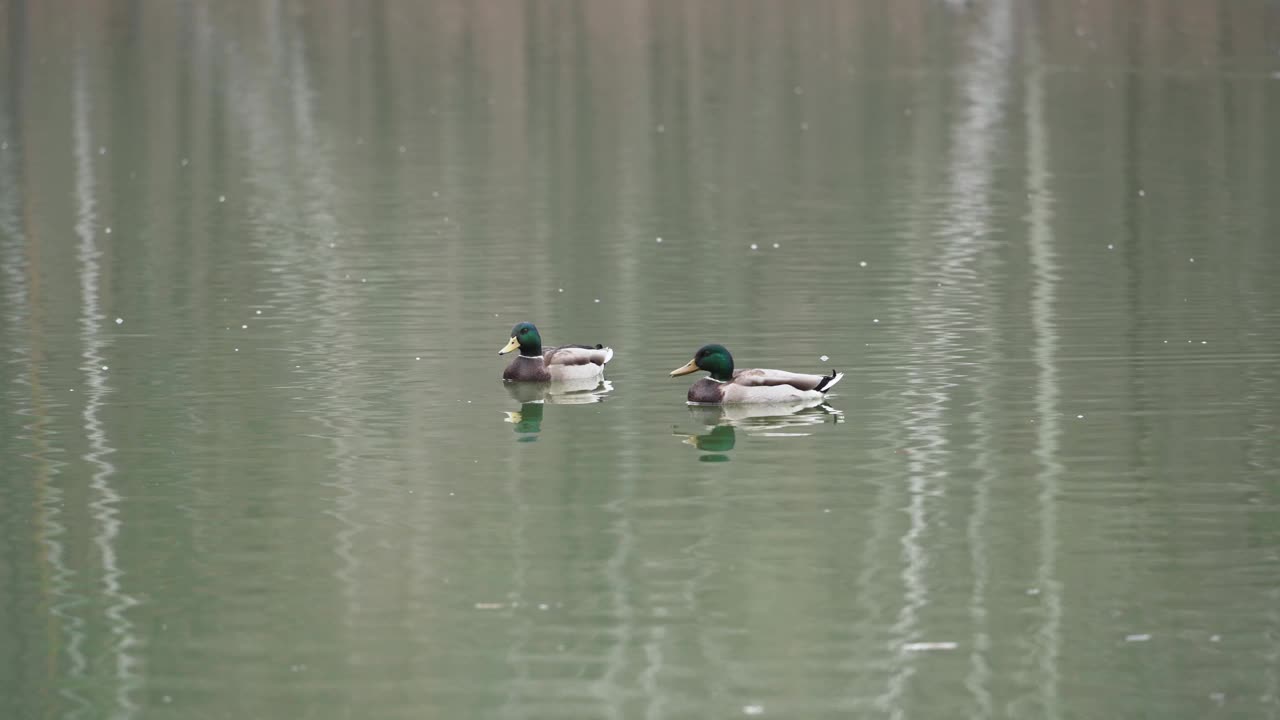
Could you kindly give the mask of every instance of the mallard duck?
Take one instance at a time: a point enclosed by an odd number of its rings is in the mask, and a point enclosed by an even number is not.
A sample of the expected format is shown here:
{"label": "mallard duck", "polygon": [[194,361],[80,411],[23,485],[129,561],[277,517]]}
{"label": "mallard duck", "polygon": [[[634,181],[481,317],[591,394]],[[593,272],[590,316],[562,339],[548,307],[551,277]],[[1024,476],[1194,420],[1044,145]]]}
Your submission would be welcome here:
{"label": "mallard duck", "polygon": [[526,382],[544,382],[574,380],[597,377],[603,373],[604,366],[613,356],[612,349],[598,344],[594,346],[580,345],[569,345],[544,349],[539,332],[531,322],[521,322],[513,327],[510,342],[498,352],[500,356],[519,348],[519,355],[504,369],[503,380]]}
{"label": "mallard duck", "polygon": [[674,377],[702,370],[709,372],[710,376],[693,383],[688,392],[688,402],[707,404],[776,403],[821,398],[843,378],[843,374],[832,371],[831,375],[800,374],[770,369],[755,369],[735,370],[733,357],[726,348],[717,344],[708,344],[699,349],[692,360],[669,374]]}

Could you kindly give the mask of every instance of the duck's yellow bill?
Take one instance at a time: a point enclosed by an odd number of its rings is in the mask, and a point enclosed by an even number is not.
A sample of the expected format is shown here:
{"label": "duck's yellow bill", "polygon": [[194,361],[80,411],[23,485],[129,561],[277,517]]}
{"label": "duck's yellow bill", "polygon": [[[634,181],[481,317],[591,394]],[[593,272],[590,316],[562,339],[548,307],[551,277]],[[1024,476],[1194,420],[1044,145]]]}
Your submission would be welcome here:
{"label": "duck's yellow bill", "polygon": [[499,356],[505,354],[517,349],[519,347],[519,343],[516,337],[512,335],[508,344],[498,351]]}
{"label": "duck's yellow bill", "polygon": [[679,376],[689,374],[698,371],[699,369],[696,365],[696,361],[691,359],[687,364],[677,369],[670,372],[671,377]]}

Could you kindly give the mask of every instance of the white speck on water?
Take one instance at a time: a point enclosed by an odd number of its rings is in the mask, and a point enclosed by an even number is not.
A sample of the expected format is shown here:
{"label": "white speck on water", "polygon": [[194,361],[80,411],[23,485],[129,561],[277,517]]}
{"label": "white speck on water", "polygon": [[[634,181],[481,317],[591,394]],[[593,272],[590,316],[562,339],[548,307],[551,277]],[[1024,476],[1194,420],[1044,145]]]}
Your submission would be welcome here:
{"label": "white speck on water", "polygon": [[564,291],[564,289],[562,288],[558,288],[558,292],[561,293],[565,292]]}
{"label": "white speck on water", "polygon": [[115,322],[118,326],[124,322],[123,318],[119,317],[115,318]]}
{"label": "white speck on water", "polygon": [[958,643],[949,641],[939,641],[937,642],[914,642],[904,644],[902,649],[906,651],[952,650],[958,648]]}
{"label": "white speck on water", "polygon": [[758,245],[756,243],[752,243],[750,246],[751,251],[752,250],[756,250],[758,249]]}
{"label": "white speck on water", "polygon": [[247,324],[242,324],[241,329],[247,329]]}
{"label": "white speck on water", "polygon": [[802,122],[799,128],[803,131],[807,131],[809,128],[809,124],[806,122]]}
{"label": "white speck on water", "polygon": [[420,361],[421,359],[421,357],[420,356],[416,356],[415,359],[415,361]]}
{"label": "white speck on water", "polygon": [[1125,637],[1125,642],[1146,642],[1152,639],[1152,635],[1147,633],[1140,633],[1136,634],[1130,634]]}
{"label": "white speck on water", "polygon": [[803,88],[800,86],[796,86],[793,88],[793,92],[797,95],[802,95],[803,93]]}
{"label": "white speck on water", "polygon": [[433,191],[432,193],[432,197],[438,198],[439,196],[439,191]]}
{"label": "white speck on water", "polygon": [[361,278],[360,281],[361,283],[365,283],[367,282],[367,278]]}
{"label": "white speck on water", "polygon": [[262,313],[263,312],[259,309],[260,310],[256,310],[255,313],[257,315],[261,315]]}
{"label": "white speck on water", "polygon": [[659,236],[655,238],[655,242],[660,244],[661,243],[663,242],[663,238]]}
{"label": "white speck on water", "polygon": [[0,142],[0,150],[7,150],[8,146],[7,140],[3,142]]}
{"label": "white speck on water", "polygon": [[234,348],[234,352],[239,352],[239,348],[237,347],[238,348]]}
{"label": "white speck on water", "polygon": [[865,261],[860,261],[859,263],[859,267],[864,268],[868,266],[868,263]]}
{"label": "white speck on water", "polygon": [[103,371],[107,371],[109,370],[109,366],[105,365],[101,366],[101,368]]}
{"label": "white speck on water", "polygon": [[1207,345],[1207,341],[1202,340],[1200,344],[1205,345]]}
{"label": "white speck on water", "polygon": [[185,158],[182,158],[180,164],[181,167],[187,167],[189,163],[189,159]]}
{"label": "white speck on water", "polygon": [[1108,250],[1112,250],[1114,249],[1114,245],[1112,244],[1108,244],[1107,247]]}
{"label": "white speck on water", "polygon": [[162,697],[162,701],[167,704],[172,703],[172,697],[168,695],[165,695]]}
{"label": "white speck on water", "polygon": [[829,356],[824,354],[820,356],[820,360],[823,362],[827,362],[829,360]]}
{"label": "white speck on water", "polygon": [[594,303],[599,303],[601,302],[599,298],[595,298],[594,301]]}
{"label": "white speck on water", "polygon": [[226,195],[219,195],[218,200],[219,203],[225,203],[226,199]]}
{"label": "white speck on water", "polygon": [[107,153],[107,149],[103,146],[100,146],[98,150],[99,155],[104,155]]}
{"label": "white speck on water", "polygon": [[1213,634],[1215,635],[1210,636],[1209,641],[1212,642],[1216,643],[1221,641],[1221,636],[1217,634]]}
{"label": "white speck on water", "polygon": [[72,388],[68,390],[70,391],[68,392],[73,392],[75,391],[74,388]]}
{"label": "white speck on water", "polygon": [[1190,263],[1194,263],[1195,262],[1195,258],[1194,257],[1190,257],[1189,260]]}
{"label": "white speck on water", "polygon": [[776,242],[771,246],[775,249],[776,249],[780,248],[780,244]]}
{"label": "white speck on water", "polygon": [[659,123],[656,127],[656,131],[659,133],[664,133],[665,131],[665,125]]}
{"label": "white speck on water", "polygon": [[329,242],[329,248],[331,248],[331,249],[336,247],[336,243],[331,242],[330,244]]}
{"label": "white speck on water", "polygon": [[398,147],[398,152],[403,155],[406,151],[406,147],[402,145]]}
{"label": "white speck on water", "polygon": [[112,232],[112,227],[108,226],[104,228],[104,233],[107,234],[111,234]]}
{"label": "white speck on water", "polygon": [[1077,417],[1077,419],[1084,419],[1085,416],[1083,414],[1079,414],[1075,417]]}
{"label": "white speck on water", "polygon": [[1217,704],[1222,705],[1225,701],[1226,697],[1224,693],[1220,692],[1213,692],[1209,694],[1209,698]]}
{"label": "white speck on water", "polygon": [[549,605],[545,603],[541,603],[537,606],[539,610],[545,611],[549,609]]}
{"label": "white speck on water", "polygon": [[1145,190],[1139,188],[1138,192],[1138,196],[1141,197],[1145,197]]}
{"label": "white speck on water", "polygon": [[1039,588],[1030,588],[1025,591],[1025,595],[1032,596],[1038,596],[1041,592]]}
{"label": "white speck on water", "polygon": [[881,321],[877,318],[873,318],[873,323],[877,324]]}
{"label": "white speck on water", "polygon": [[753,716],[758,716],[764,714],[764,709],[762,705],[756,704],[752,704],[743,706],[742,711],[744,715]]}
{"label": "white speck on water", "polygon": [[831,512],[830,508],[824,508],[823,511],[824,514],[828,514]]}

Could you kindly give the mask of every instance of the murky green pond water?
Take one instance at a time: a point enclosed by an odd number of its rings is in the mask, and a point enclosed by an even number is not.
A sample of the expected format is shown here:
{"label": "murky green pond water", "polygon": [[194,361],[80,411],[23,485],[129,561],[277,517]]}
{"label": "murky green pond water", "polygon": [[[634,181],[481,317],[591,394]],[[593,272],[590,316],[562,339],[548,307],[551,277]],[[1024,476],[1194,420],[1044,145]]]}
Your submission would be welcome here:
{"label": "murky green pond water", "polygon": [[[553,3],[40,3],[0,0],[0,718],[958,718],[1280,717],[1280,14],[1266,2]],[[727,344],[741,365],[847,374],[824,408],[763,417],[684,405],[689,378],[666,377],[706,341]],[[499,381],[510,326],[527,318],[552,342],[608,343],[617,351],[601,393],[571,398],[520,395]]]}

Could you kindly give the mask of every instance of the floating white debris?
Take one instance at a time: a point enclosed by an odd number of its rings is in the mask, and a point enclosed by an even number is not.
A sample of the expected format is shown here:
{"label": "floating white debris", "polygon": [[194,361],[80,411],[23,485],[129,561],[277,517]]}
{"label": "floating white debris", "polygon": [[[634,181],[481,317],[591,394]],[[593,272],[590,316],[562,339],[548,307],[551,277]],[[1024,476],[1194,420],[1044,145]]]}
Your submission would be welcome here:
{"label": "floating white debris", "polygon": [[820,360],[823,362],[827,362],[829,360],[829,356],[824,354],[820,356]]}
{"label": "floating white debris", "polygon": [[1190,263],[1194,263],[1195,262],[1195,258],[1194,257],[1190,257],[1189,260]]}
{"label": "floating white debris", "polygon": [[1032,596],[1038,596],[1041,592],[1039,588],[1030,588],[1025,591],[1025,595]]}
{"label": "floating white debris", "polygon": [[1141,189],[1138,190],[1138,195],[1141,197],[1145,197],[1145,190]]}
{"label": "floating white debris", "polygon": [[367,278],[361,278],[360,281],[362,283],[367,283]]}
{"label": "floating white debris", "polygon": [[775,249],[776,249],[780,248],[780,244],[776,242],[771,246]]}
{"label": "floating white debris", "polygon": [[504,603],[490,602],[479,602],[474,604],[475,609],[485,610],[502,609],[506,607]]}
{"label": "floating white debris", "polygon": [[103,371],[107,371],[109,370],[109,366],[105,365],[101,366],[101,368]]}
{"label": "floating white debris", "polygon": [[561,293],[565,292],[564,291],[564,289],[562,288],[558,288],[558,292]]}
{"label": "floating white debris", "polygon": [[161,700],[166,704],[172,703],[172,697],[168,695],[164,695]]}
{"label": "floating white debris", "polygon": [[98,150],[99,155],[104,155],[107,153],[107,149],[103,146],[100,146]]}
{"label": "floating white debris", "polygon": [[421,359],[421,357],[420,356],[416,356],[415,359],[415,361],[420,361]]}
{"label": "floating white debris", "polygon": [[803,93],[803,88],[800,86],[796,86],[793,88],[793,92],[797,95],[802,95]]}
{"label": "floating white debris", "polygon": [[860,261],[859,263],[859,267],[864,268],[868,266],[868,263],[865,261]]}
{"label": "floating white debris", "polygon": [[0,142],[0,150],[7,150],[8,146],[7,140],[3,142]]}
{"label": "floating white debris", "polygon": [[247,329],[247,324],[242,324],[241,329]]}
{"label": "floating white debris", "polygon": [[881,321],[877,318],[873,318],[873,323],[877,324]]}
{"label": "floating white debris", "polygon": [[743,707],[742,711],[744,715],[753,716],[758,716],[764,714],[764,709],[762,705],[756,704],[751,704]]}
{"label": "floating white debris", "polygon": [[957,642],[943,641],[938,642],[919,642],[907,643],[903,645],[903,650],[908,651],[952,650],[958,647]]}
{"label": "floating white debris", "polygon": [[74,388],[72,388],[68,390],[70,391],[68,392],[73,392],[75,391]]}
{"label": "floating white debris", "polygon": [[661,243],[663,242],[663,238],[659,236],[660,237],[656,237],[655,241],[660,244]]}
{"label": "floating white debris", "polygon": [[1075,417],[1077,417],[1077,419],[1084,419],[1085,416],[1083,414],[1079,414]]}
{"label": "floating white debris", "polygon": [[1125,637],[1125,642],[1146,642],[1152,639],[1152,635],[1147,633],[1141,633],[1137,634],[1130,634]]}
{"label": "floating white debris", "polygon": [[219,203],[225,203],[226,199],[226,195],[219,195],[218,200]]}
{"label": "floating white debris", "polygon": [[180,163],[181,167],[187,167],[190,161],[186,158],[182,158]]}
{"label": "floating white debris", "polygon": [[750,246],[751,251],[752,250],[756,250],[758,249],[758,245],[756,243],[752,243]]}
{"label": "floating white debris", "polygon": [[1216,643],[1221,641],[1221,636],[1217,634],[1213,634],[1215,635],[1210,636],[1209,640],[1212,642]]}
{"label": "floating white debris", "polygon": [[806,122],[802,122],[799,128],[803,131],[807,131],[809,128],[809,124]]}
{"label": "floating white debris", "polygon": [[257,315],[261,315],[262,313],[263,312],[259,309],[260,310],[256,310],[255,313]]}
{"label": "floating white debris", "polygon": [[237,347],[238,348],[234,348],[234,352],[239,352],[239,348]]}
{"label": "floating white debris", "polygon": [[656,127],[656,132],[660,133],[664,133],[665,131],[665,125],[659,123]]}
{"label": "floating white debris", "polygon": [[403,155],[406,151],[406,147],[402,145],[398,147],[398,152]]}
{"label": "floating white debris", "polygon": [[1112,244],[1108,244],[1107,247],[1108,250],[1112,250],[1114,249],[1114,245]]}
{"label": "floating white debris", "polygon": [[119,317],[115,318],[115,322],[118,326],[124,322],[123,318]]}
{"label": "floating white debris", "polygon": [[438,198],[439,196],[439,192],[437,191],[433,191],[432,194],[433,197]]}
{"label": "floating white debris", "polygon": [[594,301],[594,303],[598,303],[597,304],[601,302],[599,298],[595,298]]}
{"label": "floating white debris", "polygon": [[539,610],[545,611],[549,609],[549,605],[545,603],[541,603],[537,606]]}
{"label": "floating white debris", "polygon": [[111,234],[112,232],[112,227],[108,226],[104,228],[104,233],[107,234]]}

